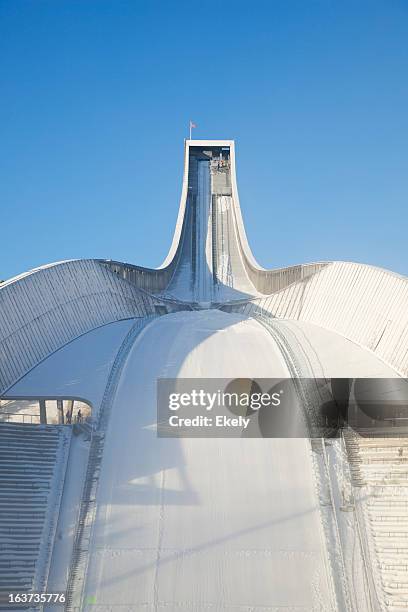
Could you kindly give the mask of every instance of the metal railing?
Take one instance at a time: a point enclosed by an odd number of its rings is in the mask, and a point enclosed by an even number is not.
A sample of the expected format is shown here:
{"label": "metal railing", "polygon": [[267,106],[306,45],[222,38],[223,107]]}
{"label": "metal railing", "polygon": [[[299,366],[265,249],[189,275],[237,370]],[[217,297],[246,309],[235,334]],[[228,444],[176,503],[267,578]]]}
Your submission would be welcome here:
{"label": "metal railing", "polygon": [[40,415],[29,414],[23,413],[11,413],[5,412],[3,413],[0,409],[0,423],[5,422],[9,423],[11,422],[36,424],[40,424]]}

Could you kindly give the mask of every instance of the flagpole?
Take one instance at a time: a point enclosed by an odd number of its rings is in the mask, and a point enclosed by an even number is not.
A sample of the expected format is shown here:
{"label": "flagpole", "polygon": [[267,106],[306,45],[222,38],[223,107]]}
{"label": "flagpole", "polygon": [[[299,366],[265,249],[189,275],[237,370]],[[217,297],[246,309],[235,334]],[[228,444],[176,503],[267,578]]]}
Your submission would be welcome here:
{"label": "flagpole", "polygon": [[190,119],[189,126],[189,138],[191,141],[191,137],[192,129],[191,120]]}

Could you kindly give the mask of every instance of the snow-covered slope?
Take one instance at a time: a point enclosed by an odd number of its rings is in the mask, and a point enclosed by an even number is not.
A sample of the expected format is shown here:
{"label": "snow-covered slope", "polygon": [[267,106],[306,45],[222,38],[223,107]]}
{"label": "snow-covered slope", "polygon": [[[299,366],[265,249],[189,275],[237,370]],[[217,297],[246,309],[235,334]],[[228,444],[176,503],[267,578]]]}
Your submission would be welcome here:
{"label": "snow-covered slope", "polygon": [[307,440],[223,439],[157,439],[156,434],[155,380],[161,376],[182,376],[186,377],[287,376],[287,370],[271,337],[255,322],[214,311],[169,315],[150,325],[135,344],[122,375],[106,439],[98,498],[98,504],[85,595],[104,609],[157,610],[334,610],[325,538],[322,527],[310,446]]}

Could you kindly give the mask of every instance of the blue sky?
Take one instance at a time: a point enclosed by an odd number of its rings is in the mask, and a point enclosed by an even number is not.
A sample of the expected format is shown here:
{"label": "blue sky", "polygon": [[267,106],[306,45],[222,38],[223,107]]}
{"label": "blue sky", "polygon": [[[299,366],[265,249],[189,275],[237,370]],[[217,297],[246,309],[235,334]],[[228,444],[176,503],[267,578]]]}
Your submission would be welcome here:
{"label": "blue sky", "polygon": [[190,116],[197,124],[196,138],[231,138],[236,139],[239,192],[249,240],[258,262],[269,268],[310,261],[340,259],[367,262],[408,275],[408,3],[404,0],[275,0],[206,2],[119,0],[0,0],[0,216],[1,239],[0,278],[4,279],[46,262],[79,257],[105,257],[152,267],[160,265],[170,245],[181,189],[183,146]]}

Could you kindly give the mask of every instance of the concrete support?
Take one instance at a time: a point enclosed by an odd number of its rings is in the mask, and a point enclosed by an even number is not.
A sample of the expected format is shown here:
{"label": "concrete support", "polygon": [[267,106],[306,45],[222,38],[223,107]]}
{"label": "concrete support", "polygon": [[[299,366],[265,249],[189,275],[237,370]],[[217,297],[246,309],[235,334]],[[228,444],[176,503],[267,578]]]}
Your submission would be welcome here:
{"label": "concrete support", "polygon": [[63,404],[63,400],[58,398],[57,403],[58,420],[58,424],[64,424],[64,417]]}
{"label": "concrete support", "polygon": [[74,400],[67,400],[67,401],[66,422],[71,425],[72,421],[74,406]]}
{"label": "concrete support", "polygon": [[39,399],[40,417],[40,423],[43,424],[47,424],[46,402],[46,400],[42,399],[40,401]]}

